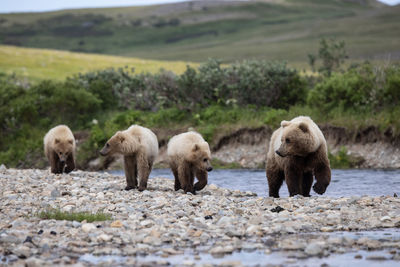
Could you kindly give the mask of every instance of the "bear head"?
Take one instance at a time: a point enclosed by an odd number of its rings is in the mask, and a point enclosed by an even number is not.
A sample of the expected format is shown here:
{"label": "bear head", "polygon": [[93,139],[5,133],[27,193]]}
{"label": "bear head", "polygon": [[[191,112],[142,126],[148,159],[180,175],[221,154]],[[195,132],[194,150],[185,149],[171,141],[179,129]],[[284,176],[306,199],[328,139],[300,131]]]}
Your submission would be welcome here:
{"label": "bear head", "polygon": [[74,140],[72,139],[63,140],[58,138],[55,138],[54,141],[54,150],[57,155],[58,156],[61,163],[67,162],[66,161],[69,155],[73,153],[74,147]]}
{"label": "bear head", "polygon": [[301,122],[281,121],[281,133],[280,144],[279,148],[275,151],[278,155],[282,157],[289,156],[297,156],[304,157],[311,153],[315,152],[320,146],[320,141],[318,137],[311,126],[306,122]]}
{"label": "bear head", "polygon": [[112,155],[117,153],[120,154],[127,155],[136,152],[138,144],[140,141],[139,137],[132,137],[121,131],[119,131],[111,137],[100,151],[100,154],[103,156]]}
{"label": "bear head", "polygon": [[210,161],[211,159],[211,154],[210,150],[209,145],[206,141],[202,143],[194,144],[192,148],[190,158],[189,156],[189,161],[199,169],[208,171],[208,172],[212,170],[212,166]]}

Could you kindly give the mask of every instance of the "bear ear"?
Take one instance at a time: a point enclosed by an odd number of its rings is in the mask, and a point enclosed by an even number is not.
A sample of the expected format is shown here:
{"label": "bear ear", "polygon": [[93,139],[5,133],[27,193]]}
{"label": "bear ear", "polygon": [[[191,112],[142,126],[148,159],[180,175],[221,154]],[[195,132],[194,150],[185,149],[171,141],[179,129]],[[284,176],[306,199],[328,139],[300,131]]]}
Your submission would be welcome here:
{"label": "bear ear", "polygon": [[73,140],[71,139],[69,139],[68,142],[69,144],[73,144]]}
{"label": "bear ear", "polygon": [[116,140],[120,142],[121,143],[123,143],[125,140],[125,138],[121,131],[117,131],[116,135],[115,133]]}
{"label": "bear ear", "polygon": [[289,125],[291,123],[289,121],[283,120],[281,123],[281,127],[285,127]]}
{"label": "bear ear", "polygon": [[60,141],[57,137],[55,140],[55,144],[58,144]]}
{"label": "bear ear", "polygon": [[299,128],[304,132],[308,132],[308,127],[306,123],[302,122],[299,124]]}
{"label": "bear ear", "polygon": [[196,143],[193,147],[192,151],[194,152],[198,150],[199,148],[199,147]]}

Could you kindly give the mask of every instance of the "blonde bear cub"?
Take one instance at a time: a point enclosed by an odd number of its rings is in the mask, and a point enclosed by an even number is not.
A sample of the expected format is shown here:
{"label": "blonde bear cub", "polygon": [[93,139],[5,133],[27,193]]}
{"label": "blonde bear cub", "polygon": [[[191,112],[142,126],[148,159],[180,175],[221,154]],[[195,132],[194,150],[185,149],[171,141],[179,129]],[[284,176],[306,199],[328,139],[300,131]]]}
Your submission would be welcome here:
{"label": "blonde bear cub", "polygon": [[[185,193],[190,192],[195,194],[195,192],[203,189],[207,185],[208,177],[208,172],[212,170],[212,167],[210,162],[211,156],[209,145],[199,133],[191,131],[174,136],[169,142],[167,152],[169,160],[169,164],[175,178],[175,190],[183,189]],[[194,183],[194,177],[197,177],[198,181],[195,185]]]}
{"label": "blonde bear cub", "polygon": [[44,151],[47,158],[50,164],[51,168],[51,172],[58,174],[63,172],[68,173],[75,169],[75,139],[73,134],[67,125],[60,125],[53,128],[45,135],[44,140]]}
{"label": "blonde bear cub", "polygon": [[[139,192],[146,189],[149,175],[151,171],[155,159],[158,154],[158,141],[156,136],[150,129],[137,125],[132,125],[126,130],[116,132],[107,142],[100,152],[101,156],[105,156],[115,154],[122,154],[124,158],[124,168],[127,185],[124,190],[130,190],[138,187]],[[138,183],[137,178],[139,178],[139,188]]]}

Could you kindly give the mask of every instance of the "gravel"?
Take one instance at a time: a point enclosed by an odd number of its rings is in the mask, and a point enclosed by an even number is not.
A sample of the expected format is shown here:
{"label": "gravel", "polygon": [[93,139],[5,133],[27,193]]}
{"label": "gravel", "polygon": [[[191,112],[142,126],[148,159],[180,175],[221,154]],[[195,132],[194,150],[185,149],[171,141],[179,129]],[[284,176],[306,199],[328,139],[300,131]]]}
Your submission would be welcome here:
{"label": "gravel", "polygon": [[[389,249],[394,252],[389,256],[378,253],[366,259],[374,261],[400,260],[400,239],[393,240],[389,235],[378,240],[365,237],[335,235],[335,232],[357,231],[400,227],[400,198],[391,196],[371,197],[367,196],[334,198],[321,197],[267,198],[258,197],[253,193],[227,189],[209,185],[195,195],[173,190],[173,181],[165,178],[151,178],[147,190],[143,192],[123,190],[125,183],[124,178],[106,173],[76,171],[69,174],[54,175],[45,170],[25,170],[1,168],[0,177],[1,197],[0,228],[0,265],[21,265],[32,266],[63,265],[90,266],[99,262],[83,260],[92,257],[108,256],[102,265],[147,265],[139,258],[147,255],[160,257],[158,264],[169,264],[169,257],[183,256],[188,254],[195,255],[210,254],[218,257],[241,251],[259,251],[264,254],[293,251],[294,260],[312,257],[326,257],[332,253],[343,253],[360,250],[370,250],[379,252]],[[111,214],[113,220],[90,223],[70,221],[42,220],[35,215],[49,208],[54,208],[74,212],[102,212]],[[270,211],[278,206],[284,209],[279,212]],[[246,265],[246,262],[235,262],[235,266]],[[186,265],[197,264],[187,259]]]}

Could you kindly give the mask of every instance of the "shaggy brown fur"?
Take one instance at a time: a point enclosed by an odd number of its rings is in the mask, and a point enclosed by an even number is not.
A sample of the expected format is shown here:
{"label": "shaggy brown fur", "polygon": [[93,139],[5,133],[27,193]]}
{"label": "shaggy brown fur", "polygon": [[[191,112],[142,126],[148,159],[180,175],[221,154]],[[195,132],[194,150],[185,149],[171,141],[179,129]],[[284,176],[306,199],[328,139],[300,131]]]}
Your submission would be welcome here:
{"label": "shaggy brown fur", "polygon": [[269,191],[269,196],[274,197],[279,197],[279,189],[285,179],[291,197],[297,194],[305,196],[310,196],[310,192],[314,175],[317,181],[313,187],[314,191],[319,194],[323,194],[330,182],[331,178],[331,171],[327,151],[326,141],[322,133],[316,124],[308,117],[299,116],[291,121],[281,121],[281,127],[274,132],[271,139],[267,156],[266,169],[266,174],[268,179]]}
{"label": "shaggy brown fur", "polygon": [[[130,190],[138,187],[139,191],[142,191],[147,188],[148,178],[152,168],[155,159],[158,153],[158,143],[156,135],[149,129],[137,125],[133,125],[125,131],[118,131],[114,136],[110,138],[100,152],[103,156],[115,154],[122,154],[124,157],[124,167],[127,185],[124,190]],[[139,176],[139,188],[137,179]]]}
{"label": "shaggy brown fur", "polygon": [[71,131],[66,125],[60,125],[53,128],[45,135],[44,140],[44,148],[45,154],[49,161],[51,168],[51,172],[56,174],[66,172],[64,173],[68,173],[75,169],[75,139]]}
{"label": "shaggy brown fur", "polygon": [[[209,146],[207,142],[205,142],[201,135],[195,132],[187,132],[175,136],[168,142],[168,150],[169,164],[175,178],[175,190],[183,189],[185,193],[189,192],[194,193],[201,190],[207,185],[208,179],[208,173],[206,172],[213,170],[210,162],[211,154]],[[197,177],[198,181],[195,185],[194,183],[194,178]]]}

